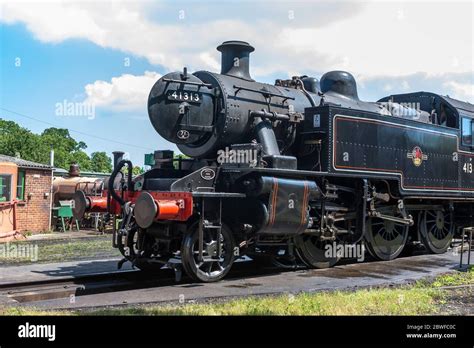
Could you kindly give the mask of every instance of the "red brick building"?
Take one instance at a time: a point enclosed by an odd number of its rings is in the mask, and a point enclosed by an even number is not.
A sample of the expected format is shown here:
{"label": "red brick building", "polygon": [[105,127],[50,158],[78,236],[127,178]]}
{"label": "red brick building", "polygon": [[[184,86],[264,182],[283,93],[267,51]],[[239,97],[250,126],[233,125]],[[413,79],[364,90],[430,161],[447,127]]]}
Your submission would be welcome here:
{"label": "red brick building", "polygon": [[9,156],[0,155],[0,240],[13,236],[15,231],[22,232],[38,232],[50,230],[52,174],[53,168],[49,166]]}

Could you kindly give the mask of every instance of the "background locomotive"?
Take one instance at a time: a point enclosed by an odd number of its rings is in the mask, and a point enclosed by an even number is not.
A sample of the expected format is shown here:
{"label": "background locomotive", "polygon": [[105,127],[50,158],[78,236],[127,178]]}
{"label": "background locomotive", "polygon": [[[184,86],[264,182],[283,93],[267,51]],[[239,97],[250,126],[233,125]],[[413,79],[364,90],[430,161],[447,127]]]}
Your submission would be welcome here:
{"label": "background locomotive", "polygon": [[[120,249],[126,260],[143,269],[159,266],[183,267],[188,275],[199,281],[216,281],[225,276],[236,259],[244,255],[257,259],[268,258],[283,265],[301,261],[308,266],[320,268],[332,266],[339,260],[337,255],[328,255],[326,246],[334,243],[348,245],[363,243],[374,258],[385,260],[396,258],[409,243],[420,242],[432,253],[446,252],[457,228],[473,224],[474,182],[473,161],[474,105],[429,93],[417,93],[391,96],[374,103],[359,101],[355,79],[349,73],[340,71],[327,72],[320,80],[305,76],[276,81],[275,85],[256,82],[249,75],[249,54],[255,49],[243,41],[227,41],[217,48],[222,54],[222,69],[220,74],[206,71],[169,73],[158,80],[149,94],[148,109],[151,123],[163,138],[176,144],[181,152],[191,158],[174,167],[172,151],[158,151],[156,167],[137,178],[123,178],[120,190],[110,186],[107,191],[109,212],[122,215],[122,225],[114,234],[114,245]],[[100,199],[77,193],[76,210],[80,212],[97,208]],[[109,182],[113,183],[124,164],[132,168],[130,161],[120,161],[116,166]]]}
{"label": "background locomotive", "polygon": [[97,175],[100,173],[81,173],[80,169],[77,163],[72,163],[68,171],[63,176],[54,176],[52,186],[53,211],[52,212],[52,228],[56,229],[60,228],[64,231],[69,228],[75,228],[77,223],[81,228],[94,228],[103,232],[105,225],[104,213],[95,213],[90,211],[86,214],[81,215],[77,222],[71,218],[71,201],[74,196],[76,191],[80,191],[89,196],[101,196],[108,179],[108,175]]}

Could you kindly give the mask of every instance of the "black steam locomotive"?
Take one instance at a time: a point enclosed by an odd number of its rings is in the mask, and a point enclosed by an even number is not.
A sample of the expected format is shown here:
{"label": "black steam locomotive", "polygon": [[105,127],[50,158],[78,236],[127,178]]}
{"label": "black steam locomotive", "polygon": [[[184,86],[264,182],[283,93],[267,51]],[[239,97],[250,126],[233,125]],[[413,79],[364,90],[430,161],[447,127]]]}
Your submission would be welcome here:
{"label": "black steam locomotive", "polygon": [[[327,72],[320,79],[304,76],[276,81],[275,85],[255,82],[249,74],[249,54],[255,49],[243,41],[226,41],[217,48],[222,54],[221,74],[206,71],[169,73],[156,82],[149,95],[148,110],[152,125],[162,137],[175,144],[188,159],[174,160],[172,151],[156,151],[155,167],[138,178],[126,177],[120,190],[109,187],[108,211],[122,216],[122,223],[114,235],[114,245],[120,249],[126,260],[143,269],[166,265],[183,268],[191,278],[207,282],[219,280],[227,274],[235,260],[245,255],[255,259],[289,266],[300,263],[317,268],[329,267],[337,263],[340,256],[327,253],[328,245],[364,245],[373,257],[382,260],[394,260],[408,245],[423,244],[430,253],[446,252],[457,229],[474,224],[474,105],[426,92],[393,95],[374,102],[363,102],[358,97],[356,83],[352,75],[342,71]],[[94,198],[81,196],[75,204],[83,210],[94,208]],[[113,183],[124,165],[132,166],[129,161],[119,161],[109,182]]]}

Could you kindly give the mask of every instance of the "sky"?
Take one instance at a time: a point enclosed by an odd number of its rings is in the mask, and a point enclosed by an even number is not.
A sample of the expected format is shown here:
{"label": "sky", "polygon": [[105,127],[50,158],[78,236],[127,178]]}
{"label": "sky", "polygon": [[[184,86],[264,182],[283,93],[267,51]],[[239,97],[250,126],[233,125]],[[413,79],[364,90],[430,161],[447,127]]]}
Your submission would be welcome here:
{"label": "sky", "polygon": [[329,70],[346,70],[354,75],[358,84],[359,98],[374,101],[391,94],[421,91],[430,91],[474,103],[474,1],[307,1],[291,2],[275,0],[271,1],[100,1],[42,1],[0,0],[0,117],[15,121],[38,134],[50,126],[68,128],[75,139],[84,141],[88,146],[86,152],[123,150],[136,165],[143,166],[144,154],[160,149],[178,149],[158,135],[149,122],[147,111],[148,92],[161,75],[187,67],[189,71],[206,70],[220,72],[220,56],[215,47],[227,40],[244,40],[256,47],[250,59],[250,72],[253,78],[261,82],[274,83],[275,79],[301,75],[320,76]]}

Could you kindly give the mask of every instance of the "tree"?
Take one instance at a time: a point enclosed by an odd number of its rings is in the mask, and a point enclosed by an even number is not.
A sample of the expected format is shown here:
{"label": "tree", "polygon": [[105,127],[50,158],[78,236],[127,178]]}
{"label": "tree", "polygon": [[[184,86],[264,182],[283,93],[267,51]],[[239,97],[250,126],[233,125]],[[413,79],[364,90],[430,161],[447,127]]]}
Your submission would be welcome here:
{"label": "tree", "polygon": [[183,154],[174,154],[173,160],[174,158],[175,162],[174,160],[173,165],[175,169],[179,169],[179,159],[187,159],[191,158]]}
{"label": "tree", "polygon": [[[72,137],[67,129],[57,128],[54,127],[45,129],[40,135],[33,133],[29,130],[20,126],[13,121],[4,120],[0,118],[0,154],[12,156],[19,156],[23,159],[45,164],[49,164],[51,148],[54,150],[55,166],[64,169],[68,169],[71,163],[76,162],[82,171],[90,171],[108,173],[112,172],[112,159],[104,152],[93,152],[90,158],[85,151],[87,145],[82,141],[77,141]],[[133,167],[134,176],[143,173],[143,169],[139,167]]]}
{"label": "tree", "polygon": [[27,129],[19,126],[19,125],[12,121],[8,121],[0,119],[0,153],[11,156],[19,156],[24,159],[46,164],[49,163],[49,150],[39,135],[33,133]]}
{"label": "tree", "polygon": [[79,143],[71,137],[68,130],[53,127],[51,128],[45,129],[41,135],[43,141],[49,149],[54,149],[55,155],[55,167],[68,168],[71,163],[76,162],[82,170],[89,170],[90,166],[90,160],[87,155],[82,150],[86,147],[83,142]]}
{"label": "tree", "polygon": [[[144,169],[138,166],[134,166],[132,170],[132,176],[136,176],[144,173],[145,171]],[[121,170],[126,177],[128,174],[128,166],[124,166]]]}
{"label": "tree", "polygon": [[[74,162],[78,164],[80,168],[81,171],[93,171],[92,167],[91,160],[88,155],[84,151],[78,150],[71,153],[69,157],[68,155],[69,160],[68,165],[69,165]],[[64,167],[62,168],[66,168],[68,167]]]}
{"label": "tree", "polygon": [[134,176],[139,175],[144,173],[144,169],[138,166],[134,166],[132,170],[133,177]]}
{"label": "tree", "polygon": [[112,171],[112,161],[110,157],[104,152],[93,152],[91,155],[91,170],[95,172],[107,173],[111,173]]}

